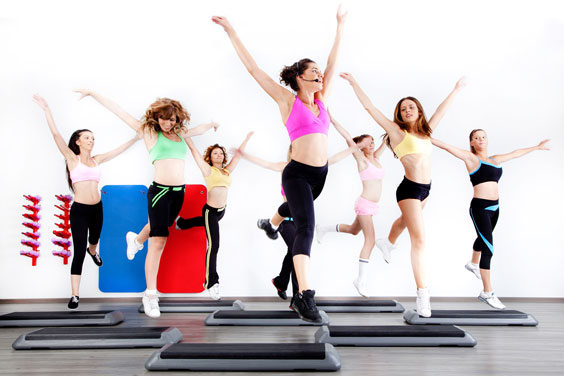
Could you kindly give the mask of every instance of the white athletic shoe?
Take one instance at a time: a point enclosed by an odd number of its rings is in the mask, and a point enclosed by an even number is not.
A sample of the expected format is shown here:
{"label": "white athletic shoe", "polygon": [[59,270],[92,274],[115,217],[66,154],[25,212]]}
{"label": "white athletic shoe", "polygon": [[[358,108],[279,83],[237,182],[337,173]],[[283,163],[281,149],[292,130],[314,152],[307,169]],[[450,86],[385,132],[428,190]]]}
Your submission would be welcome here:
{"label": "white athletic shoe", "polygon": [[478,264],[475,264],[470,261],[466,263],[465,268],[467,270],[471,272],[480,280],[481,280],[481,278],[480,269]]}
{"label": "white athletic shoe", "polygon": [[220,298],[220,292],[219,283],[216,283],[208,289],[209,294],[212,299],[215,300],[219,300]]}
{"label": "white athletic shoe", "polygon": [[502,310],[506,308],[504,304],[500,301],[494,293],[493,291],[489,293],[485,293],[484,291],[481,291],[478,297],[480,301],[487,303],[489,306],[495,309]]}
{"label": "white athletic shoe", "polygon": [[417,289],[416,308],[417,313],[422,317],[431,317],[431,313],[430,294],[428,288],[422,289]]}
{"label": "white athletic shoe", "polygon": [[144,309],[144,313],[148,316],[152,318],[156,318],[160,317],[160,311],[158,302],[159,300],[157,295],[148,295],[144,292],[142,299],[142,301]]}
{"label": "white athletic shoe", "polygon": [[126,234],[127,252],[127,257],[129,260],[133,260],[135,256],[138,251],[143,249],[143,245],[137,245],[136,239],[137,239],[138,234],[137,234],[133,232],[129,232]]}
{"label": "white athletic shoe", "polygon": [[318,243],[321,244],[324,236],[325,235],[327,231],[326,232],[325,226],[322,226],[318,224],[316,226],[316,238]]}
{"label": "white athletic shoe", "polygon": [[388,264],[391,260],[391,252],[397,247],[392,244],[391,244],[387,238],[380,238],[382,239],[377,239],[375,243],[378,248],[382,253],[384,261]]}
{"label": "white athletic shoe", "polygon": [[368,298],[369,296],[368,289],[366,283],[358,278],[356,278],[353,282],[353,284],[359,294],[364,297]]}

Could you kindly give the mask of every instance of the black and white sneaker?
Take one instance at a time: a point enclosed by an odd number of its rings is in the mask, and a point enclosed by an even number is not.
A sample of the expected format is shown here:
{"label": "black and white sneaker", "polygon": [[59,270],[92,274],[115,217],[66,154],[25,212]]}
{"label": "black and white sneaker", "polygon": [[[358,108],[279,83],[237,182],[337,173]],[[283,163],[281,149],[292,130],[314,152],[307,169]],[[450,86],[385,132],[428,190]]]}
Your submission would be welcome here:
{"label": "black and white sneaker", "polygon": [[79,296],[72,296],[68,304],[68,309],[73,309],[73,310],[78,308],[79,302]]}
{"label": "black and white sneaker", "polygon": [[257,227],[260,229],[264,230],[268,238],[274,240],[278,238],[278,231],[273,229],[270,223],[269,219],[258,219],[257,222]]}
{"label": "black and white sneaker", "polygon": [[276,282],[276,278],[278,277],[276,277],[272,279],[272,283],[276,289],[279,297],[284,300],[287,300],[287,296],[286,291],[281,289],[281,288],[277,286]]}
{"label": "black and white sneaker", "polygon": [[306,290],[302,293],[298,293],[293,299],[292,306],[293,310],[297,313],[302,320],[310,322],[318,323],[322,321],[321,317],[314,301],[315,290]]}
{"label": "black and white sneaker", "polygon": [[102,260],[99,255],[100,254],[96,253],[94,255],[90,253],[88,248],[87,247],[87,251],[89,255],[90,255],[94,262],[98,267],[102,266]]}

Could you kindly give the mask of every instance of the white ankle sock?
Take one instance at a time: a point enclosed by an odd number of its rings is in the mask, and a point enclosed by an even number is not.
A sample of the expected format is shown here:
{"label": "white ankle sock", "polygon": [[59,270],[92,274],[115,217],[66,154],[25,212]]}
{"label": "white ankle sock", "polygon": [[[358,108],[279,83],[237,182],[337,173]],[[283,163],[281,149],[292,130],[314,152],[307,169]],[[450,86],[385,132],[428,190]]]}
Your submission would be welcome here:
{"label": "white ankle sock", "polygon": [[147,296],[152,295],[157,295],[157,290],[151,290],[147,289],[145,292],[146,297]]}
{"label": "white ankle sock", "polygon": [[279,226],[275,226],[269,218],[269,222],[273,230],[277,230]]}
{"label": "white ankle sock", "polygon": [[369,261],[370,260],[366,259],[359,258],[359,271],[358,278],[360,281],[364,281],[368,272]]}
{"label": "white ankle sock", "polygon": [[395,245],[390,242],[388,238],[386,238],[384,239],[387,245],[391,248],[395,248]]}

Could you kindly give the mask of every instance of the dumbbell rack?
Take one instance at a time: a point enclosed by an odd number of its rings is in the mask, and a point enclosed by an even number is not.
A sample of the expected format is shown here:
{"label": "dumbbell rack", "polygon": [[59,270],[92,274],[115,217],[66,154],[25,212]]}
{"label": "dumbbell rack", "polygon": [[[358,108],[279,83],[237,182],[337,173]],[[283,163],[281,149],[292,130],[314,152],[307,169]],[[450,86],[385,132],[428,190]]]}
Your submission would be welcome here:
{"label": "dumbbell rack", "polygon": [[39,240],[40,235],[39,231],[40,225],[39,221],[41,217],[39,213],[41,209],[41,196],[26,195],[22,196],[32,204],[21,205],[30,212],[23,213],[23,217],[29,220],[22,222],[23,226],[27,227],[30,231],[21,232],[26,237],[20,242],[23,245],[31,249],[20,251],[20,255],[32,258],[32,266],[37,266],[37,259],[40,255],[39,245],[40,246]]}
{"label": "dumbbell rack", "polygon": [[65,265],[68,264],[68,259],[71,255],[71,251],[69,249],[72,244],[70,240],[71,235],[70,228],[70,205],[72,201],[72,195],[55,195],[56,199],[62,203],[54,206],[63,213],[54,215],[62,221],[62,223],[54,223],[60,230],[53,230],[53,234],[58,237],[52,239],[52,243],[62,248],[58,250],[53,250],[51,254],[62,258]]}

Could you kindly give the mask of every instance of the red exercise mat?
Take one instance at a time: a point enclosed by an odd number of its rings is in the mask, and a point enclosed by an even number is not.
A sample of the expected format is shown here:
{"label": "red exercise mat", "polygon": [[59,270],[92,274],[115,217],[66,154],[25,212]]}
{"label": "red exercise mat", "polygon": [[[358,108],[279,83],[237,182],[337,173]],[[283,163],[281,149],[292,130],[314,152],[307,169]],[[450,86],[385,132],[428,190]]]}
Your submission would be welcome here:
{"label": "red exercise mat", "polygon": [[[160,262],[157,280],[157,288],[162,293],[198,293],[203,291],[203,285],[205,278],[205,258],[207,242],[204,227],[196,227],[186,230],[176,230],[174,225],[169,228],[169,235]],[[204,185],[186,185],[184,203],[179,215],[183,218],[190,218],[202,215],[202,209],[207,200],[207,191]]]}

